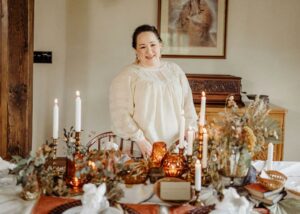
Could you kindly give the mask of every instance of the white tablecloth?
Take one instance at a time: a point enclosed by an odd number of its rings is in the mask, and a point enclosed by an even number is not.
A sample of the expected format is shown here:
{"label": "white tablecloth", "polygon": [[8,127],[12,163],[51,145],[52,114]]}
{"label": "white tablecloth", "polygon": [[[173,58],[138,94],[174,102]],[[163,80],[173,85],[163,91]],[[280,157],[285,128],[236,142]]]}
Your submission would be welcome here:
{"label": "white tablecloth", "polygon": [[[36,201],[25,201],[20,198],[18,194],[19,194],[21,190],[20,186],[16,186],[16,181],[14,177],[2,171],[2,174],[0,171],[0,214],[8,214],[6,213],[15,214],[30,214],[33,207]],[[158,198],[153,192],[153,185],[150,184],[146,185],[142,184],[129,187],[127,187],[121,183],[123,190],[124,188],[125,196],[120,202],[127,203],[139,203],[143,202],[150,203],[154,203],[163,205],[167,205]],[[285,174],[288,178],[287,184],[292,181],[297,182],[300,186],[300,162],[287,162],[274,162],[273,167],[274,170],[277,170]],[[202,199],[213,198],[212,191],[205,189],[202,192]],[[260,171],[264,165],[264,161],[257,161],[253,163],[253,164],[256,169]]]}

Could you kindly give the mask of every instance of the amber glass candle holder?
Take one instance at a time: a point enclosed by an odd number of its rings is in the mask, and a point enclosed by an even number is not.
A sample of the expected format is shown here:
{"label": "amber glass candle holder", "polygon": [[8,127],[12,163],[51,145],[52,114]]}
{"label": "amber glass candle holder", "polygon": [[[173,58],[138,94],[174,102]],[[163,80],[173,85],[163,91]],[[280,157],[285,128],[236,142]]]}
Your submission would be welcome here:
{"label": "amber glass candle holder", "polygon": [[183,150],[180,150],[179,154],[177,153],[167,153],[165,158],[163,162],[163,169],[166,176],[171,177],[177,177],[181,176],[186,168],[186,163],[185,159],[183,155]]}
{"label": "amber glass candle holder", "polygon": [[150,168],[159,168],[161,165],[163,159],[167,152],[167,147],[165,142],[156,142],[154,143],[153,144],[152,153],[150,159]]}
{"label": "amber glass candle holder", "polygon": [[76,177],[76,172],[80,170],[80,168],[76,163],[76,159],[82,159],[83,157],[81,154],[77,153],[76,152],[73,156],[73,160],[67,159],[66,177],[66,183],[72,187],[81,187],[84,183],[84,178],[79,177]]}

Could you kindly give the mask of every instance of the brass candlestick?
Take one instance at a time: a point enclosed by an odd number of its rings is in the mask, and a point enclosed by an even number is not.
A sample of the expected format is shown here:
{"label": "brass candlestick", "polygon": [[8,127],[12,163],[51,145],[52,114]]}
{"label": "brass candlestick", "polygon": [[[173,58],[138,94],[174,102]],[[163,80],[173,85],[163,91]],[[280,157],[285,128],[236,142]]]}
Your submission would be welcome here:
{"label": "brass candlestick", "polygon": [[75,140],[76,150],[77,152],[80,144],[80,132],[77,132],[76,130],[75,135]]}
{"label": "brass candlestick", "polygon": [[202,160],[202,156],[203,142],[203,126],[201,125],[199,125],[198,140],[199,140],[198,153],[198,159],[201,160]]}
{"label": "brass candlestick", "polygon": [[192,166],[193,168],[192,163],[192,155],[187,155],[187,175],[186,179],[187,181],[192,183],[193,185],[194,181],[194,176],[192,172]]}
{"label": "brass candlestick", "polygon": [[200,196],[200,191],[199,190],[195,190],[195,194],[196,198],[190,202],[191,205],[197,207],[201,207],[205,206],[203,202],[201,201]]}
{"label": "brass candlestick", "polygon": [[[57,159],[56,158],[57,152],[57,145],[58,139],[57,138],[53,138],[53,160]],[[55,162],[56,161],[53,161],[53,165]]]}

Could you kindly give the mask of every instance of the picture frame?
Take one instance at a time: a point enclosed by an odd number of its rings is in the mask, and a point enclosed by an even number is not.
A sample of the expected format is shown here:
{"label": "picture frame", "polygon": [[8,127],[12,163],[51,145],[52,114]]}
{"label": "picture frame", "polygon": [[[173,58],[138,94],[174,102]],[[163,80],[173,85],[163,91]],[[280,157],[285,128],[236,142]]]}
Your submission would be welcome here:
{"label": "picture frame", "polygon": [[227,13],[227,5],[228,0],[158,0],[158,29],[163,42],[162,57],[187,58],[215,58],[226,59],[226,35]]}

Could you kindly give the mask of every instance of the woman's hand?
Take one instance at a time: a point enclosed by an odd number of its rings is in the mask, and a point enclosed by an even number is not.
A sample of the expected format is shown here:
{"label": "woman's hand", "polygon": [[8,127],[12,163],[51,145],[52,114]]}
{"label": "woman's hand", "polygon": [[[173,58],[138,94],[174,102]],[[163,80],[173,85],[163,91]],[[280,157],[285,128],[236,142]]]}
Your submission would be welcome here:
{"label": "woman's hand", "polygon": [[145,139],[146,140],[138,141],[136,142],[139,148],[142,153],[142,154],[145,159],[149,157],[150,157],[150,156],[152,152],[152,144],[148,141]]}

